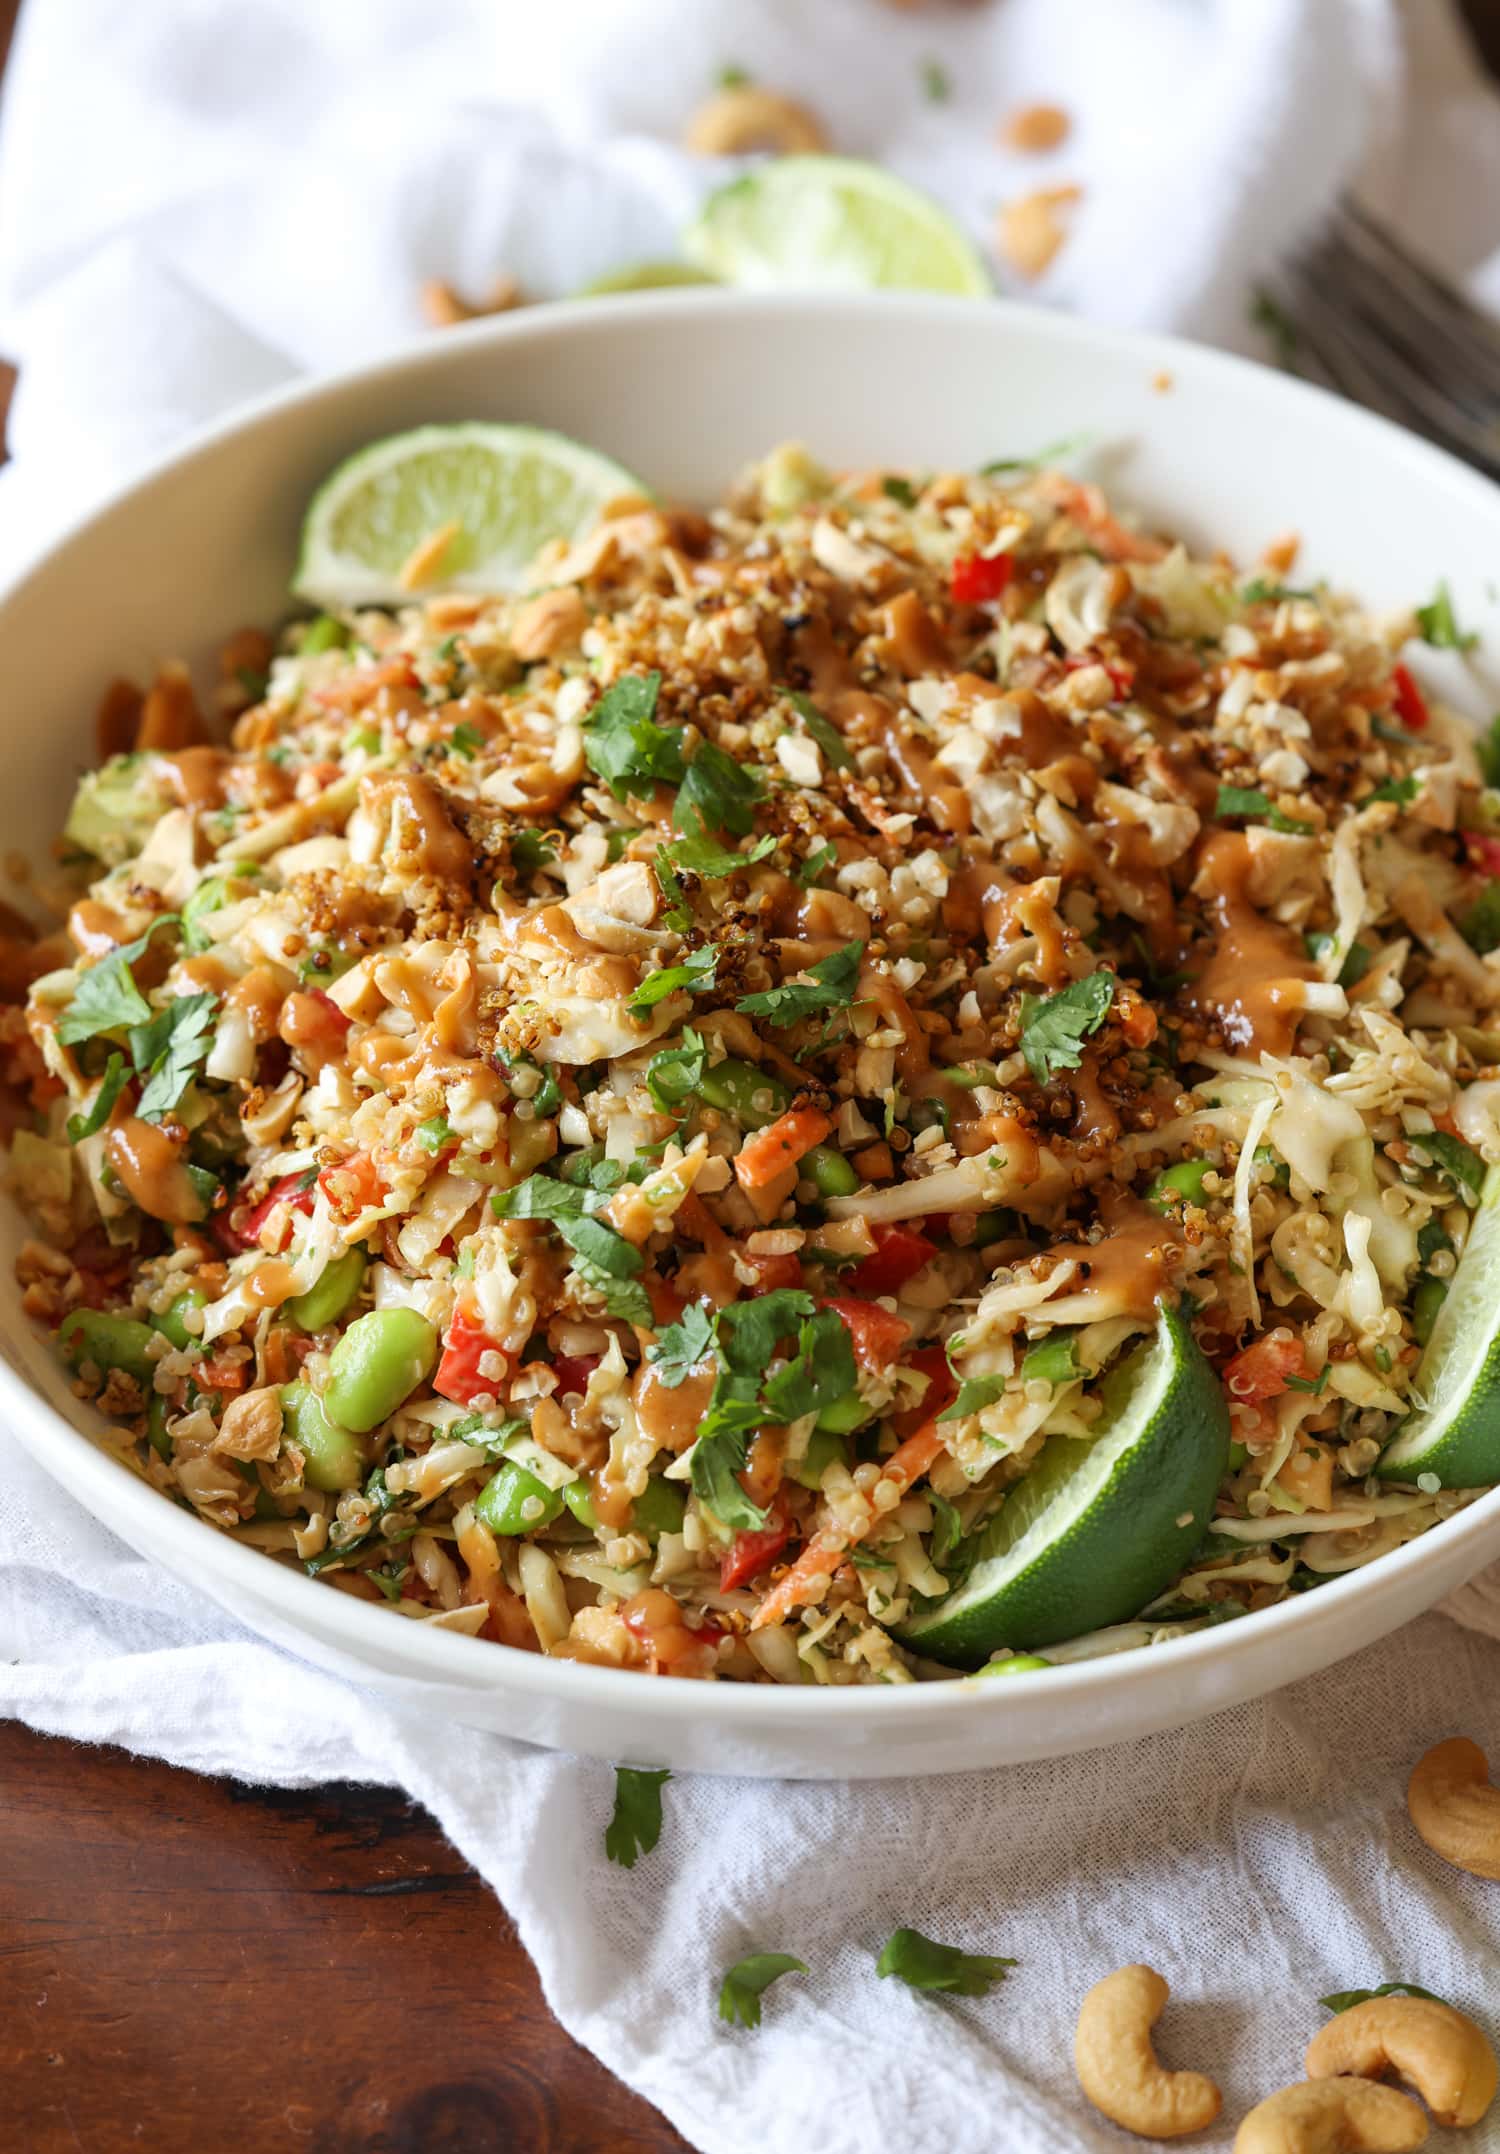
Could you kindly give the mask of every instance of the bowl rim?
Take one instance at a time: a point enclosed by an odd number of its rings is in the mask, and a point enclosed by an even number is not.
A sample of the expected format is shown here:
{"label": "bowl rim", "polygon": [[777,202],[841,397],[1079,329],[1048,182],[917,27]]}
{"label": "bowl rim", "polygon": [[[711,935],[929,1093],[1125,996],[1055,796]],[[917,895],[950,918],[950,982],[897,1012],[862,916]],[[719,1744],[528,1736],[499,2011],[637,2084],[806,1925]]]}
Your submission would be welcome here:
{"label": "bowl rim", "polygon": [[[1280,402],[1316,403],[1323,421],[1410,463],[1500,515],[1500,494],[1488,479],[1409,431],[1318,386],[1241,356],[1165,334],[1095,324],[1039,306],[938,295],[751,292],[682,288],[542,304],[407,340],[379,359],[312,379],[298,378],[237,407],[125,480],[50,537],[35,558],[0,582],[0,617],[76,543],[240,437],[257,433],[289,411],[337,405],[346,393],[442,367],[455,351],[561,338],[607,338],[614,327],[682,317],[734,317],[750,325],[791,317],[872,325],[895,315],[989,328],[1091,349],[1145,377],[1174,369]],[[333,1643],[361,1662],[475,1691],[493,1665],[496,1689],[618,1710],[640,1697],[641,1672],[557,1659],[391,1617],[391,1611],[336,1592],[173,1505],[82,1424],[55,1407],[7,1355],[0,1363],[0,1400],[37,1465],[111,1531],[119,1519],[132,1549],[166,1544],[176,1575],[213,1600],[200,1578],[222,1566],[236,1604],[270,1604],[292,1630]],[[1035,1672],[1016,1688],[964,1674],[900,1684],[803,1685],[715,1683],[708,1717],[751,1734],[758,1724],[878,1718],[905,1723],[948,1710],[962,1694],[1001,1717],[1052,1699],[1071,1713],[1123,1678],[1120,1652]],[[1500,1486],[1459,1513],[1370,1564],[1269,1609],[1123,1656],[1132,1671],[1228,1660],[1294,1629],[1300,1634],[1346,1630],[1345,1611],[1379,1596],[1458,1547],[1500,1538]],[[676,1724],[704,1718],[700,1685],[667,1683],[651,1689],[651,1711]],[[62,1438],[67,1455],[52,1464]]]}

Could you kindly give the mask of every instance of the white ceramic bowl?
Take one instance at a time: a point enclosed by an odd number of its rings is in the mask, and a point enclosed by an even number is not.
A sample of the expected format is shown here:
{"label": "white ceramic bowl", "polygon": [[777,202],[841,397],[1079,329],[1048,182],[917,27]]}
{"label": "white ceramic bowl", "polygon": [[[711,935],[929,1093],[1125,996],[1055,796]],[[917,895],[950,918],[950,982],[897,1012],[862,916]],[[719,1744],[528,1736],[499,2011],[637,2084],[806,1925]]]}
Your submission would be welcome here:
{"label": "white ceramic bowl", "polygon": [[[1300,568],[1325,571],[1378,606],[1409,605],[1447,575],[1460,619],[1500,652],[1500,491],[1423,443],[1305,386],[1227,356],[1006,306],[909,298],[775,298],[682,292],[550,307],[447,333],[379,366],[276,397],[210,434],[88,520],[0,599],[0,704],[11,715],[0,845],[40,856],[90,755],[91,714],[102,686],[116,672],[143,674],[165,653],[202,659],[227,631],[283,613],[302,505],[334,462],[372,438],[422,421],[476,417],[544,422],[597,444],[668,494],[708,502],[746,459],[794,436],[831,462],[942,467],[1026,454],[1085,429],[1098,440],[1090,471],[1163,525],[1249,561],[1277,534],[1302,533]],[[1428,1608],[1500,1552],[1500,1491],[1398,1553],[1294,1602],[1175,1644],[1006,1682],[831,1690],[680,1683],[555,1662],[399,1620],[238,1546],[159,1496],[96,1445],[47,1348],[8,1289],[0,1297],[0,1413],[46,1470],[125,1539],[274,1640],[435,1713],[563,1749],[710,1771],[817,1778],[929,1773],[1067,1752],[1181,1723],[1323,1668]],[[1451,695],[1464,685],[1456,660],[1423,668]],[[8,1279],[19,1224],[0,1219],[0,1259]]]}

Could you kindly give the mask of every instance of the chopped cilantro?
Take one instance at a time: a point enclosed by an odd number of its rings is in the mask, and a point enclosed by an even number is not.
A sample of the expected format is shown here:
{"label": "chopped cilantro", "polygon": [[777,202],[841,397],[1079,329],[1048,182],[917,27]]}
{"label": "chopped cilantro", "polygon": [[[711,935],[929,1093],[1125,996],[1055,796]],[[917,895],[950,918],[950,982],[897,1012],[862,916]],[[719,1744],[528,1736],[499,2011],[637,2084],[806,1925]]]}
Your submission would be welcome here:
{"label": "chopped cilantro", "polygon": [[552,835],[539,829],[527,828],[510,833],[507,841],[511,863],[518,873],[529,875],[557,859],[557,848]]}
{"label": "chopped cilantro", "polygon": [[733,1304],[721,1312],[715,1329],[722,1363],[692,1454],[691,1478],[695,1493],[717,1519],[732,1530],[755,1530],[764,1524],[766,1515],[745,1493],[737,1479],[745,1464],[751,1431],[772,1414],[759,1401],[763,1373],[782,1339],[797,1331],[814,1312],[812,1297],[801,1289],[777,1289],[750,1301]]}
{"label": "chopped cilantro", "polygon": [[730,90],[748,87],[752,82],[754,77],[742,66],[737,63],[729,62],[722,65],[718,70],[715,77],[716,86],[721,90]]}
{"label": "chopped cilantro", "polygon": [[930,1556],[934,1565],[941,1567],[957,1548],[963,1537],[962,1523],[956,1507],[947,1499],[928,1489],[927,1499],[932,1510],[934,1522],[930,1538]]}
{"label": "chopped cilantro", "polygon": [[940,1421],[954,1420],[976,1413],[996,1400],[1004,1393],[1007,1379],[1002,1375],[991,1374],[963,1379],[956,1397],[938,1417]]}
{"label": "chopped cilantro", "polygon": [[810,888],[827,868],[836,864],[838,855],[835,847],[829,843],[822,843],[794,870],[796,881],[805,888]]}
{"label": "chopped cilantro", "polygon": [[1040,1083],[1048,1083],[1057,1071],[1081,1066],[1081,1040],[1099,1030],[1110,1012],[1117,984],[1113,973],[1103,969],[1071,983],[1068,987],[1048,997],[1022,996],[1021,1051],[1034,1078]]}
{"label": "chopped cilantro", "polygon": [[762,2016],[761,1997],[770,1983],[791,1972],[809,1973],[806,1964],[792,1955],[781,1953],[760,1953],[746,1956],[729,1969],[723,1980],[718,1999],[718,2015],[725,2022],[751,2027],[760,2026]]}
{"label": "chopped cilantro", "polygon": [[1443,580],[1439,582],[1433,598],[1429,603],[1416,609],[1420,638],[1434,647],[1466,652],[1475,647],[1480,640],[1477,634],[1460,632],[1457,624],[1447,583]]}
{"label": "chopped cilantro", "polygon": [[724,829],[737,836],[748,836],[753,826],[754,808],[765,792],[764,779],[756,769],[739,764],[717,744],[705,739],[698,745],[681,783],[674,812],[675,827],[688,833]]}
{"label": "chopped cilantro", "polygon": [[575,1185],[559,1181],[548,1175],[532,1174],[519,1184],[507,1190],[493,1191],[490,1201],[492,1213],[499,1218],[556,1220],[576,1217],[586,1210],[599,1208],[590,1202],[589,1194]]}
{"label": "chopped cilantro", "polygon": [[710,1352],[714,1339],[714,1322],[704,1304],[694,1302],[686,1306],[680,1320],[663,1328],[648,1356],[662,1383],[675,1390],[684,1382],[694,1366]]}
{"label": "chopped cilantro", "polygon": [[1054,1387],[1072,1380],[1083,1373],[1076,1352],[1076,1332],[1064,1328],[1053,1331],[1048,1337],[1029,1348],[1023,1359],[1021,1374],[1023,1382],[1042,1381]]}
{"label": "chopped cilantro", "polygon": [[159,1119],[177,1104],[199,1065],[206,1059],[211,1045],[210,1020],[218,999],[213,993],[203,992],[177,1000],[142,1024],[132,1026],[126,1035],[137,1073],[147,1079],[136,1112],[145,1119]]}
{"label": "chopped cilantro", "polygon": [[880,1953],[875,1967],[878,1978],[894,1976],[915,1990],[979,1997],[986,1995],[1019,1961],[992,1955],[973,1955],[934,1941],[909,1928],[897,1928]]}
{"label": "chopped cilantro", "polygon": [[681,728],[664,728],[653,721],[661,682],[659,671],[644,675],[624,675],[606,690],[585,720],[584,753],[591,768],[607,783],[616,798],[624,799],[633,790],[648,790],[658,781],[680,786],[684,776]]}
{"label": "chopped cilantro", "polygon": [[921,62],[921,78],[924,95],[928,102],[940,104],[947,102],[951,95],[951,81],[946,69],[936,58],[928,57]]}
{"label": "chopped cilantro", "polygon": [[134,981],[130,967],[144,955],[153,935],[163,927],[179,924],[177,914],[160,915],[139,938],[118,948],[78,975],[76,989],[56,1029],[59,1044],[72,1045],[100,1035],[150,1023],[152,1010]]}
{"label": "chopped cilantro", "polygon": [[1448,2002],[1429,1990],[1413,1983],[1398,1980],[1387,1982],[1371,1989],[1355,1989],[1328,1994],[1317,2001],[1332,2013],[1339,2014],[1367,2001],[1394,1995],[1405,1995],[1442,2003]]}
{"label": "chopped cilantro", "polygon": [[841,733],[818,709],[808,696],[799,691],[783,690],[785,697],[794,707],[823,756],[833,769],[847,770],[853,768],[853,758]]}
{"label": "chopped cilantro", "polygon": [[777,839],[769,834],[760,838],[747,854],[723,847],[705,835],[687,835],[657,849],[657,862],[665,861],[672,869],[691,874],[703,880],[717,880],[742,871],[767,857],[776,850]]}
{"label": "chopped cilantro", "polygon": [[76,1144],[104,1127],[128,1079],[128,1071],[123,1057],[117,1050],[109,1054],[102,1082],[87,1112],[69,1116],[66,1126],[69,1143]]}
{"label": "chopped cilantro", "polygon": [[633,1279],[644,1269],[644,1260],[639,1250],[602,1219],[584,1212],[558,1214],[553,1221],[560,1235],[595,1272],[614,1278]]}
{"label": "chopped cilantro", "polygon": [[673,1777],[668,1769],[654,1770],[617,1766],[615,1802],[612,1817],[603,1837],[608,1860],[628,1869],[633,1868],[640,1854],[653,1851],[662,1833],[662,1787]]}
{"label": "chopped cilantro", "polygon": [[620,860],[632,839],[640,834],[640,826],[614,825],[608,831],[606,837],[606,855],[608,864],[615,864]]}
{"label": "chopped cilantro", "polygon": [[898,475],[887,475],[880,480],[882,493],[900,506],[909,510],[915,507],[918,499],[917,491],[910,480]]}
{"label": "chopped cilantro", "polygon": [[1215,810],[1215,819],[1238,818],[1264,820],[1272,830],[1289,834],[1305,834],[1313,827],[1308,823],[1288,817],[1275,807],[1268,795],[1259,789],[1221,785],[1218,789]]}
{"label": "chopped cilantro", "polygon": [[485,736],[469,722],[463,721],[455,728],[449,740],[450,751],[465,760],[472,760],[485,743]]}
{"label": "chopped cilantro", "polygon": [[1457,924],[1466,941],[1481,955],[1486,955],[1500,947],[1500,878],[1488,883],[1475,903],[1462,915]]}
{"label": "chopped cilantro", "polygon": [[325,613],[313,618],[303,629],[298,650],[302,656],[315,655],[337,648],[347,648],[352,640],[351,630],[335,617]]}
{"label": "chopped cilantro", "polygon": [[1330,1374],[1330,1366],[1326,1363],[1314,1379],[1290,1375],[1286,1379],[1288,1389],[1319,1397],[1326,1387]]}
{"label": "chopped cilantro", "polygon": [[1403,806],[1415,800],[1421,789],[1421,780],[1418,774],[1412,773],[1396,779],[1389,779],[1376,788],[1358,804],[1363,808],[1376,802],[1387,801]]}
{"label": "chopped cilantro", "polygon": [[647,1088],[654,1104],[661,1113],[673,1113],[693,1094],[702,1078],[706,1057],[706,1046],[702,1036],[688,1025],[683,1031],[683,1043],[679,1048],[663,1050],[653,1056],[646,1070]]}
{"label": "chopped cilantro", "polygon": [[457,1135],[443,1115],[436,1115],[421,1123],[415,1132],[418,1140],[429,1154],[436,1156],[449,1147],[458,1143]]}
{"label": "chopped cilantro", "polygon": [[1441,1131],[1434,1130],[1417,1134],[1413,1141],[1432,1158],[1437,1168],[1457,1186],[1466,1190],[1477,1198],[1481,1190],[1485,1175],[1484,1163],[1479,1152],[1462,1140]]}
{"label": "chopped cilantro", "polygon": [[[1375,954],[1359,940],[1350,945],[1337,977],[1337,984],[1347,989],[1357,984],[1370,969]],[[1312,931],[1304,935],[1304,943],[1309,956],[1319,960],[1334,947],[1335,937],[1323,931]]]}
{"label": "chopped cilantro", "polygon": [[1418,1259],[1425,1268],[1436,1253],[1452,1251],[1454,1246],[1451,1238],[1436,1218],[1431,1218],[1418,1230],[1417,1243]]}
{"label": "chopped cilantro", "polygon": [[777,1424],[785,1424],[822,1409],[849,1395],[856,1389],[857,1377],[850,1331],[836,1311],[823,1308],[800,1326],[796,1357],[767,1379],[762,1396],[768,1419]]}
{"label": "chopped cilantro", "polygon": [[866,943],[856,940],[811,967],[806,981],[786,983],[776,988],[741,998],[735,1006],[740,1013],[765,1016],[772,1025],[782,1029],[817,1011],[846,1007],[851,1003]]}
{"label": "chopped cilantro", "polygon": [[1054,466],[1087,445],[1093,437],[1085,432],[1061,438],[1048,444],[1031,456],[1001,458],[992,460],[978,467],[981,476],[992,477],[1015,473],[1028,473]]}
{"label": "chopped cilantro", "polygon": [[718,952],[711,946],[691,952],[681,964],[663,968],[647,975],[628,1000],[627,1006],[632,1014],[641,1015],[675,991],[705,992],[715,985]]}
{"label": "chopped cilantro", "polygon": [[1277,364],[1290,370],[1294,365],[1300,339],[1297,327],[1285,308],[1265,288],[1256,288],[1249,313],[1250,322],[1266,334],[1273,347]]}
{"label": "chopped cilantro", "polygon": [[657,847],[653,863],[653,868],[661,894],[667,904],[662,917],[664,926],[675,932],[684,933],[691,925],[692,917],[681,882],[666,847]]}
{"label": "chopped cilantro", "polygon": [[1241,602],[1246,604],[1279,602],[1298,599],[1313,599],[1317,594],[1310,588],[1288,586],[1277,581],[1256,577],[1243,586],[1239,594]]}
{"label": "chopped cilantro", "polygon": [[1482,734],[1474,742],[1476,752],[1486,784],[1492,787],[1500,786],[1500,714],[1496,714]]}

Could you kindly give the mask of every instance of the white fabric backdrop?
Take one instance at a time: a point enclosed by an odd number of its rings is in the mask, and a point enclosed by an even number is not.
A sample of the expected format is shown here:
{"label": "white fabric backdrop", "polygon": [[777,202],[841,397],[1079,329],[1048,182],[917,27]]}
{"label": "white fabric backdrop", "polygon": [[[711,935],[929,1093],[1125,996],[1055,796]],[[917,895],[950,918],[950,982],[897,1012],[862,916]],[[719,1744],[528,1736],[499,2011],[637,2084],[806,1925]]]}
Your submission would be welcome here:
{"label": "white fabric backdrop", "polygon": [[[0,563],[22,558],[47,530],[196,424],[299,371],[360,360],[417,329],[420,280],[439,275],[478,294],[504,268],[546,296],[632,257],[662,254],[712,176],[673,147],[682,119],[726,61],[807,98],[844,150],[877,154],[942,195],[982,242],[1000,199],[1063,178],[1087,189],[1076,232],[1040,294],[1094,315],[1244,342],[1249,279],[1364,160],[1368,190],[1482,291],[1495,289],[1496,112],[1442,6],[1424,4],[1415,41],[1386,0],[1020,0],[888,14],[875,0],[570,0],[566,9],[484,0],[172,0],[108,10],[93,0],[27,0],[0,126],[0,344],[23,362],[11,468],[0,482]],[[1483,2013],[1500,1938],[1495,1890],[1443,1867],[1414,1839],[1401,1795],[1411,1759],[1457,1728],[1500,1752],[1500,1590],[1471,1588],[1461,1610],[1488,1638],[1436,1615],[1320,1679],[1187,1731],[1058,1763],[946,1780],[846,1787],[674,1782],[661,1847],[628,1875],[602,1860],[609,1769],[422,1722],[265,1646],[126,1549],[58,1493],[0,1432],[0,1708],[38,1727],[277,1785],[350,1777],[401,1785],[428,1806],[509,1907],[562,2021],[708,2154],[848,2154],[893,2135],[907,2154],[1073,2154],[1123,2143],[1076,2094],[1069,2057],[1077,1999],[1110,1966],[1145,1957],[1174,1985],[1163,2046],[1222,2079],[1229,2118],[1296,2073],[1321,1992],[1405,1976]],[[873,1978],[873,1953],[899,1922],[1022,1963],[987,2002],[934,2002]],[[773,1989],[758,2034],[721,2028],[712,2007],[722,1969],[750,1949],[791,1950],[814,1969]],[[997,115],[1035,97],[1069,106],[1076,133],[1051,160],[1023,164],[993,146]],[[952,103],[924,102],[918,69],[932,55],[951,75]]]}

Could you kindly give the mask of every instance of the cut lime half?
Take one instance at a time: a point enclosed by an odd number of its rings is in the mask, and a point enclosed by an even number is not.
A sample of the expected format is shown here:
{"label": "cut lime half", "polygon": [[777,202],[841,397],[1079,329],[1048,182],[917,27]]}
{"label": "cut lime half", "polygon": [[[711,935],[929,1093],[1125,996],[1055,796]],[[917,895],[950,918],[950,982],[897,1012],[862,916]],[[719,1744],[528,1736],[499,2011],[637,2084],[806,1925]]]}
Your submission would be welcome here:
{"label": "cut lime half", "polygon": [[[635,477],[608,458],[560,434],[528,426],[473,422],[422,427],[377,441],[343,462],[318,489],[306,513],[293,589],[299,597],[326,609],[397,603],[436,589],[491,593],[514,588],[544,543],[556,539],[572,541],[589,531],[610,499],[647,491]],[[434,556],[418,579],[402,575],[429,545]]]}
{"label": "cut lime half", "polygon": [[1416,1408],[1402,1423],[1374,1468],[1379,1477],[1413,1484],[1419,1476],[1434,1475],[1443,1488],[1472,1488],[1500,1483],[1500,1169],[1490,1168],[1462,1255],[1412,1381]]}
{"label": "cut lime half", "polygon": [[978,252],[950,216],[937,203],[888,172],[854,159],[797,155],[765,163],[713,193],[684,237],[684,252],[704,270],[741,288],[906,289],[974,296],[991,296],[994,286]]}
{"label": "cut lime half", "polygon": [[972,1570],[954,1592],[901,1629],[901,1641],[926,1658],[976,1668],[1002,1645],[1020,1653],[1128,1619],[1168,1587],[1188,1563],[1210,1524],[1216,1492],[1226,1466],[1230,1436],[1227,1403],[1221,1385],[1182,1316],[1163,1309],[1153,1338],[1141,1342],[1101,1384],[1102,1413],[1090,1439],[1052,1436],[994,1519],[982,1530]]}

